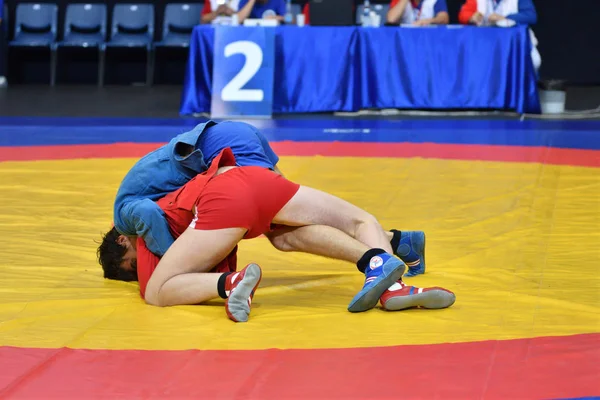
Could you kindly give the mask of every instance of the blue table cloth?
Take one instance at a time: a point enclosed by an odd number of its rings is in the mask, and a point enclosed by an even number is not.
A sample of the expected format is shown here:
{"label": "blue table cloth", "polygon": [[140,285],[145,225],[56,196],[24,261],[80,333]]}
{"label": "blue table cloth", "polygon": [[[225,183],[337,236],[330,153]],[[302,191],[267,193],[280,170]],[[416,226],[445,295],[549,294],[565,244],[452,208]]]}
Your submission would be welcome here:
{"label": "blue table cloth", "polygon": [[[288,113],[351,111],[372,108],[432,109],[495,109],[512,110],[522,113],[540,113],[535,73],[530,55],[531,45],[529,34],[525,25],[509,28],[481,28],[466,26],[447,26],[424,28],[383,27],[379,28],[345,27],[308,27],[282,26],[276,28],[276,45],[273,113]],[[214,30],[212,26],[200,25],[193,30],[180,113],[186,115],[210,111]]]}

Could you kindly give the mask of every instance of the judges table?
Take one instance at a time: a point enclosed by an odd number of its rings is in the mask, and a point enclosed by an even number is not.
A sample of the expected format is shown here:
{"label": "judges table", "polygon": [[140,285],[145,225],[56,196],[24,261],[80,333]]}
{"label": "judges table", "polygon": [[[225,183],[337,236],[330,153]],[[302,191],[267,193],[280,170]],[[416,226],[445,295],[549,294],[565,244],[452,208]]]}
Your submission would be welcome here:
{"label": "judges table", "polygon": [[[449,26],[418,28],[404,27],[365,28],[361,27],[312,27],[282,26],[262,29],[275,29],[275,49],[272,112],[280,113],[326,112],[389,108],[412,109],[495,109],[512,110],[521,113],[540,113],[540,106],[536,86],[536,75],[530,57],[531,43],[527,28],[523,26],[508,28],[481,28],[466,26]],[[210,111],[212,86],[215,28],[201,24],[193,29],[180,113],[185,115]]]}

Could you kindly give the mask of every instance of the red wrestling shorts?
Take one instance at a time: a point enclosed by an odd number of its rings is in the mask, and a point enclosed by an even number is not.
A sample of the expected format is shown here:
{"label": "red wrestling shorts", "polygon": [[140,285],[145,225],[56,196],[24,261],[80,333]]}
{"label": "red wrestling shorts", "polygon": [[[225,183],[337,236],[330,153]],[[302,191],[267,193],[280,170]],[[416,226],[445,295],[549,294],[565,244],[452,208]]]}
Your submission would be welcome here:
{"label": "red wrestling shorts", "polygon": [[199,230],[213,230],[231,228],[241,228],[248,229],[244,239],[251,239],[270,231],[272,220],[296,193],[300,186],[265,168],[251,166],[234,168],[214,177],[207,183],[197,201],[195,217],[190,226]]}

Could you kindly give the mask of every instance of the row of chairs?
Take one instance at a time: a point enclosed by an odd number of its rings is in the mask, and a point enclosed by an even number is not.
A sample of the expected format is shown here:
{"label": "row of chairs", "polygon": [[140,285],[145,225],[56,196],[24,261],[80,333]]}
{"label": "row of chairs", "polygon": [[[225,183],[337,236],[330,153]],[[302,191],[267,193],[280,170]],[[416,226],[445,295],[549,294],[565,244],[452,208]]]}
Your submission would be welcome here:
{"label": "row of chairs", "polygon": [[60,48],[97,48],[99,53],[98,85],[102,87],[104,80],[105,55],[107,48],[138,48],[146,50],[146,84],[153,84],[155,49],[161,47],[176,47],[185,48],[189,46],[190,36],[194,26],[200,23],[202,4],[194,3],[177,3],[167,4],[162,26],[162,39],[154,43],[154,8],[152,4],[115,4],[113,11],[110,32],[107,32],[107,8],[105,4],[67,4],[62,40],[57,41],[58,25],[58,8],[57,4],[41,3],[19,3],[16,10],[14,33],[14,39],[9,43],[9,47],[36,47],[49,48],[51,56],[50,65],[50,84],[55,86],[57,62],[57,53]]}
{"label": "row of chairs", "polygon": [[[58,41],[58,5],[49,3],[18,3],[14,27],[14,39],[9,43],[12,48],[41,47],[50,49],[50,85],[55,86],[58,60],[58,49],[63,48],[96,48],[99,54],[98,73],[98,86],[104,86],[106,48],[138,48],[146,50],[146,84],[151,85],[154,79],[155,52],[157,48],[189,48],[190,35],[195,25],[199,24],[203,3],[171,3],[166,5],[162,26],[161,41],[154,42],[155,24],[154,8],[153,4],[116,4],[113,9],[110,32],[107,32],[107,5],[100,3],[87,4],[77,3],[67,5],[64,24],[62,28],[62,40]],[[387,7],[378,5],[373,8],[381,16],[385,15]],[[301,12],[299,5],[294,4],[292,12],[297,15]],[[360,5],[357,14],[357,24],[363,11]]]}

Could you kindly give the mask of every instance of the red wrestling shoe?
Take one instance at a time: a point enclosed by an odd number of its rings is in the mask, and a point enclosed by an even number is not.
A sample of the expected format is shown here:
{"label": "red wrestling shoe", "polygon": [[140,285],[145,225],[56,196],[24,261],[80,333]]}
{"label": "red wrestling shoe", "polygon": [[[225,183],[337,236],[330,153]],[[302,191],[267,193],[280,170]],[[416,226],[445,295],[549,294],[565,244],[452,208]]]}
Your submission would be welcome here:
{"label": "red wrestling shoe", "polygon": [[384,292],[380,299],[380,303],[385,310],[392,311],[396,311],[410,308],[419,307],[429,309],[438,309],[450,307],[455,301],[455,294],[449,290],[439,287],[423,288],[419,288],[412,286],[408,286],[399,280]]}
{"label": "red wrestling shoe", "polygon": [[225,306],[228,317],[235,322],[244,322],[248,321],[252,300],[255,292],[261,280],[262,272],[259,265],[252,263],[247,265],[244,269],[239,272],[234,273],[227,277],[225,288],[228,297],[225,302]]}

